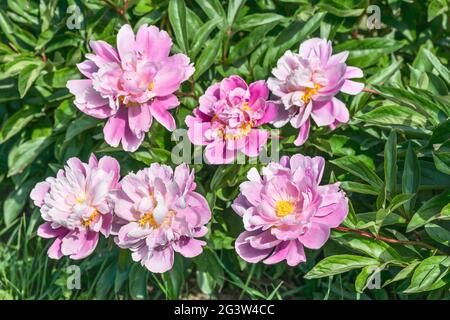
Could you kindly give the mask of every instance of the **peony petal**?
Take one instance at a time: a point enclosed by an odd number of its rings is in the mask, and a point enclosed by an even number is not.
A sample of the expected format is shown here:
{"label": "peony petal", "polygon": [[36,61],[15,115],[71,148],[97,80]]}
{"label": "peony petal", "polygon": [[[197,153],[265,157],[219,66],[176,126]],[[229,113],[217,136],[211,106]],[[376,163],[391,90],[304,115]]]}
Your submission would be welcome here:
{"label": "peony petal", "polygon": [[224,164],[233,162],[236,157],[236,151],[227,149],[223,140],[216,140],[206,146],[205,151],[205,156],[207,161],[212,164]]}
{"label": "peony petal", "polygon": [[268,254],[272,251],[272,248],[266,249],[257,249],[252,247],[248,239],[257,234],[261,232],[257,230],[251,232],[245,231],[238,236],[235,243],[235,247],[236,251],[241,258],[248,262],[252,263],[256,263],[266,258]]}
{"label": "peony petal", "polygon": [[127,125],[126,120],[127,122],[127,114],[126,109],[122,107],[115,115],[109,118],[103,130],[105,141],[110,145],[114,147],[118,146],[125,133],[125,128]]}
{"label": "peony petal", "polygon": [[171,114],[166,110],[161,108],[157,105],[153,105],[152,110],[152,114],[157,121],[164,126],[167,130],[171,131],[175,130],[176,126],[175,120]]}
{"label": "peony petal", "polygon": [[157,249],[152,251],[149,257],[141,262],[152,272],[159,273],[163,273],[171,269],[173,265],[174,259],[174,251],[172,247],[166,246],[167,247]]}
{"label": "peony petal", "polygon": [[109,44],[104,41],[100,40],[98,41],[91,41],[89,42],[90,46],[96,55],[100,57],[104,62],[105,63],[118,62],[116,63],[120,62],[119,57],[116,50]]}
{"label": "peony petal", "polygon": [[83,259],[91,254],[95,249],[97,245],[99,237],[99,233],[98,232],[88,231],[86,235],[86,237],[83,244],[79,249],[77,253],[71,255],[70,258],[74,260],[78,260]]}
{"label": "peony petal", "polygon": [[130,129],[136,135],[140,134],[144,132],[148,132],[151,126],[152,121],[152,117],[149,109],[149,105],[143,103],[142,105],[130,107],[126,109],[128,109],[128,121]]}
{"label": "peony petal", "polygon": [[302,126],[299,131],[299,135],[298,136],[294,142],[295,145],[298,146],[302,145],[308,138],[309,134],[310,126],[310,120],[308,119]]}
{"label": "peony petal", "polygon": [[306,247],[312,249],[319,249],[325,244],[328,239],[330,235],[330,228],[326,226],[319,223],[312,223],[311,227],[306,232],[306,233],[302,235],[298,238],[301,243]]}
{"label": "peony petal", "polygon": [[269,96],[269,90],[264,80],[258,80],[260,81],[256,81],[249,85],[250,98],[248,102],[250,106],[256,101],[261,98],[264,100],[267,100]]}
{"label": "peony petal", "polygon": [[98,164],[98,168],[99,168],[107,172],[112,172],[113,174],[113,180],[114,184],[118,183],[120,176],[120,166],[117,160],[116,159],[109,156],[104,156],[99,160]]}
{"label": "peony petal", "polygon": [[266,145],[269,135],[269,134],[266,130],[258,129],[252,129],[248,135],[246,140],[246,144],[244,149],[240,150],[249,157],[255,157],[259,155],[261,151],[262,147]]}
{"label": "peony petal", "polygon": [[165,60],[168,56],[170,52],[172,45],[172,41],[170,37],[166,31],[162,30],[160,31],[156,26],[152,26],[142,25],[139,29],[136,36],[136,50],[142,54],[146,58],[150,61],[160,61]]}
{"label": "peony petal", "polygon": [[135,38],[134,33],[130,25],[126,24],[121,27],[117,35],[117,46],[120,58],[123,60],[128,56],[134,55],[135,45]]}
{"label": "peony petal", "polygon": [[363,88],[364,88],[364,84],[359,82],[349,80],[345,80],[345,81],[342,87],[341,88],[341,92],[343,92],[351,95],[355,95],[361,92],[362,92]]}
{"label": "peony petal", "polygon": [[206,242],[198,240],[197,239],[184,237],[179,240],[174,242],[173,245],[173,249],[185,257],[190,258],[197,256],[201,254],[203,250],[203,246],[206,245]]}
{"label": "peony petal", "polygon": [[32,199],[34,203],[37,207],[41,207],[44,203],[44,198],[50,189],[50,185],[48,182],[44,181],[36,184],[34,188],[32,190],[30,194],[30,198]]}

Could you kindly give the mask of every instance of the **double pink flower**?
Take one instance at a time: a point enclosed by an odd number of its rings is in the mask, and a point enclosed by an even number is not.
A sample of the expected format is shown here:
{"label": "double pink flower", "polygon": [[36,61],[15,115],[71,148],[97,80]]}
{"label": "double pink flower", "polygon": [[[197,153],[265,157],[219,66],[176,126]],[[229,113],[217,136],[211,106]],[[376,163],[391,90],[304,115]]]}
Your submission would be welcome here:
{"label": "double pink flower", "polygon": [[117,38],[117,51],[110,45],[103,41],[91,41],[90,45],[95,54],[86,54],[87,60],[77,65],[80,71],[88,79],[68,81],[67,86],[71,93],[75,95],[75,105],[83,112],[91,116],[101,119],[108,119],[103,131],[106,142],[116,148],[121,142],[124,150],[133,152],[139,147],[150,128],[153,117],[171,132],[176,128],[176,123],[169,110],[179,105],[179,101],[173,93],[179,89],[182,82],[188,79],[194,73],[194,68],[186,55],[182,54],[169,55],[172,45],[172,41],[168,34],[154,26],[141,25],[135,37],[130,25],[123,25],[119,31]]}
{"label": "double pink flower", "polygon": [[185,121],[189,128],[188,135],[191,142],[196,145],[206,145],[205,154],[207,160],[213,164],[220,164],[233,162],[237,155],[237,151],[241,151],[246,155],[252,157],[259,155],[262,147],[268,142],[269,131],[257,128],[273,120],[276,114],[276,106],[272,103],[267,101],[269,96],[269,91],[265,82],[261,80],[248,85],[240,76],[231,76],[218,83],[210,86],[199,100],[199,107],[194,110],[194,116],[188,116]]}
{"label": "double pink flower", "polygon": [[153,272],[164,272],[172,268],[174,259],[174,251],[186,257],[195,257],[201,253],[206,242],[196,239],[203,236],[209,231],[205,226],[211,218],[211,213],[206,199],[195,191],[194,172],[190,172],[187,165],[179,165],[174,171],[168,166],[153,163],[150,167],[127,175],[122,180],[115,204],[115,227],[117,231],[116,244],[123,248],[131,249],[133,261],[140,261],[142,265]]}
{"label": "double pink flower", "polygon": [[35,205],[39,207],[43,218],[46,222],[40,226],[37,233],[44,238],[56,238],[48,250],[48,257],[59,260],[62,256],[68,256],[72,259],[83,259],[94,251],[98,241],[100,232],[107,238],[111,231],[113,215],[113,201],[110,194],[117,188],[120,175],[120,168],[118,162],[113,158],[105,156],[98,161],[92,153],[88,163],[83,163],[77,158],[72,158],[67,161],[67,165],[62,169],[58,171],[56,178],[50,177],[43,182],[38,183],[32,191],[30,195]]}
{"label": "double pink flower", "polygon": [[323,246],[329,237],[331,228],[337,227],[346,218],[348,211],[348,201],[344,193],[339,190],[339,183],[327,185],[319,185],[322,177],[324,166],[324,159],[320,157],[311,158],[296,154],[290,158],[286,156],[282,157],[279,163],[272,162],[262,169],[262,177],[255,168],[251,169],[247,176],[249,180],[240,184],[240,193],[231,207],[242,217],[246,231],[240,234],[236,241],[235,246],[238,253],[244,260],[253,263],[261,261],[267,264],[273,264],[287,259],[288,265],[293,266],[307,260],[303,248],[317,249]]}
{"label": "double pink flower", "polygon": [[304,143],[309,135],[311,117],[318,126],[328,126],[333,130],[339,123],[347,123],[349,119],[349,113],[344,103],[334,96],[340,92],[355,95],[362,91],[364,84],[349,79],[363,77],[362,69],[347,66],[345,62],[348,56],[347,51],[332,55],[332,42],[317,38],[304,41],[300,46],[298,55],[289,50],[278,60],[277,67],[272,70],[274,77],[268,78],[268,85],[272,93],[280,98],[281,104],[274,125],[280,127],[285,125],[289,121],[294,128],[299,128],[299,134],[294,144],[299,145]]}

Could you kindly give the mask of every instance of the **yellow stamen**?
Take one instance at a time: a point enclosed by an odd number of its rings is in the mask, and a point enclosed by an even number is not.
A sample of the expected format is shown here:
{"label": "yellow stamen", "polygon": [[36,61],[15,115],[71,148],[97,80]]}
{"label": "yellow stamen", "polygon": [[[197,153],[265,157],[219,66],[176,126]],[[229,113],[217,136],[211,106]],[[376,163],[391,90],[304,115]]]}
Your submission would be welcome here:
{"label": "yellow stamen", "polygon": [[249,106],[249,103],[246,101],[245,101],[242,107],[242,110],[247,111],[247,112],[252,111]]}
{"label": "yellow stamen", "polygon": [[294,210],[295,207],[294,206],[290,201],[284,200],[278,200],[275,206],[276,215],[279,217],[284,217],[287,215],[291,214]]}
{"label": "yellow stamen", "polygon": [[79,196],[81,197],[78,197],[74,200],[79,204],[83,204],[85,200],[85,197],[83,196]]}
{"label": "yellow stamen", "polygon": [[99,214],[99,212],[98,211],[94,209],[93,213],[90,215],[88,219],[81,219],[80,221],[82,225],[86,228],[89,228],[92,222],[96,219]]}
{"label": "yellow stamen", "polygon": [[307,88],[304,94],[301,98],[301,99],[306,105],[311,100],[312,96],[318,93],[318,91],[321,87],[321,85],[320,84],[316,84],[315,83],[314,88]]}
{"label": "yellow stamen", "polygon": [[155,85],[153,80],[148,86],[148,90],[151,91],[155,88],[154,87]]}
{"label": "yellow stamen", "polygon": [[154,218],[153,214],[150,212],[148,212],[144,214],[144,216],[139,220],[139,224],[141,227],[145,227],[148,223],[152,228],[158,228],[159,226],[159,225]]}
{"label": "yellow stamen", "polygon": [[242,124],[238,132],[239,133],[234,134],[230,133],[224,134],[224,130],[223,129],[219,129],[218,134],[226,140],[236,140],[246,136],[249,134],[253,126],[254,125],[252,121],[250,121]]}

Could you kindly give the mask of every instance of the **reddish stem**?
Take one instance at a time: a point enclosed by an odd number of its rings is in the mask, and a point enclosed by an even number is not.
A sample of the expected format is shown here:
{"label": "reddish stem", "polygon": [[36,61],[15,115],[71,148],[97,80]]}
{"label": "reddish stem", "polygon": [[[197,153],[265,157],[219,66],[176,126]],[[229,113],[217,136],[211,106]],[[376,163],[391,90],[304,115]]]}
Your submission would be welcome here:
{"label": "reddish stem", "polygon": [[378,235],[374,235],[368,232],[362,230],[344,227],[338,227],[334,229],[345,232],[351,232],[359,234],[361,236],[375,239],[390,243],[391,243],[420,246],[432,250],[438,250],[432,246],[422,242],[418,241],[399,240]]}
{"label": "reddish stem", "polygon": [[380,93],[372,89],[367,88],[363,88],[363,91],[366,92],[374,94],[378,94]]}

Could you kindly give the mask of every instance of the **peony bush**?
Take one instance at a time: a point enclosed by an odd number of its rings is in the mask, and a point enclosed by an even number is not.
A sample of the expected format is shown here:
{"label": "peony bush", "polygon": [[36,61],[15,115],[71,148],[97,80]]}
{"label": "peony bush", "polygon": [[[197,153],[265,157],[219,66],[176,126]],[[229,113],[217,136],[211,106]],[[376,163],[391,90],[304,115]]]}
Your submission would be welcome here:
{"label": "peony bush", "polygon": [[[5,193],[0,231],[0,297],[48,299],[246,298],[259,299],[448,299],[450,287],[450,146],[449,141],[450,93],[448,5],[439,2],[395,3],[380,0],[381,22],[370,15],[369,2],[244,1],[169,0],[165,1],[94,1],[42,3],[26,10],[21,3],[0,9],[2,37],[6,43],[0,47],[3,114],[0,142],[4,161],[0,183]],[[68,268],[80,268],[82,288],[74,291],[66,285]]]}

